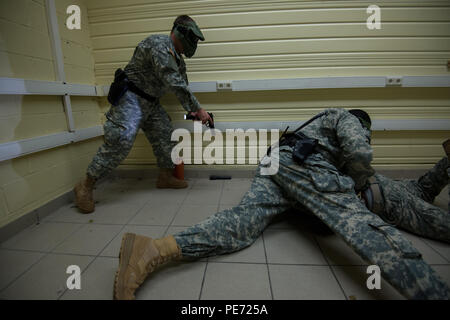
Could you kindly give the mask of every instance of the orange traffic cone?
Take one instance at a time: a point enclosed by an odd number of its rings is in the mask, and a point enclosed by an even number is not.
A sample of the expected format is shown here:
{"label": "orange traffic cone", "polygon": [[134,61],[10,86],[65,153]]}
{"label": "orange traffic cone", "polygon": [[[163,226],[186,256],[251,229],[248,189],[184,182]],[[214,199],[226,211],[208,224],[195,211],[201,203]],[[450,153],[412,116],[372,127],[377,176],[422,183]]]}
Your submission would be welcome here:
{"label": "orange traffic cone", "polygon": [[175,166],[175,170],[174,175],[177,179],[182,180],[184,180],[184,164],[181,160],[181,163]]}

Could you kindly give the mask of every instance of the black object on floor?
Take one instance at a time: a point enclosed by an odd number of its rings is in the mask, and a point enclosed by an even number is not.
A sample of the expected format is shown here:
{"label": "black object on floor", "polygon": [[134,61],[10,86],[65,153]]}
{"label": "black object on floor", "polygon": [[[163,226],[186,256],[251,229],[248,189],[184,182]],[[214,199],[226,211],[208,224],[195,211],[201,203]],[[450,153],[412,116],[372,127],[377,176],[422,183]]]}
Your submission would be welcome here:
{"label": "black object on floor", "polygon": [[227,180],[231,179],[231,176],[221,175],[210,175],[209,179],[212,180]]}

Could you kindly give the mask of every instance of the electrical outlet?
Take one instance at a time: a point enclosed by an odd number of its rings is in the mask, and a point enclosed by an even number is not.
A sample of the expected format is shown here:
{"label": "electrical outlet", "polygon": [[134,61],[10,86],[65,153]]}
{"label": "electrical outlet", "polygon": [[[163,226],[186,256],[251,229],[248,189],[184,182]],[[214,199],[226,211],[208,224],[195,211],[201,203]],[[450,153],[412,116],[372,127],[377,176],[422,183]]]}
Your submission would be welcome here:
{"label": "electrical outlet", "polygon": [[390,76],[386,77],[386,86],[402,86],[402,77],[400,76]]}
{"label": "electrical outlet", "polygon": [[232,90],[232,81],[228,81],[224,80],[225,81],[217,81],[216,84],[217,90]]}

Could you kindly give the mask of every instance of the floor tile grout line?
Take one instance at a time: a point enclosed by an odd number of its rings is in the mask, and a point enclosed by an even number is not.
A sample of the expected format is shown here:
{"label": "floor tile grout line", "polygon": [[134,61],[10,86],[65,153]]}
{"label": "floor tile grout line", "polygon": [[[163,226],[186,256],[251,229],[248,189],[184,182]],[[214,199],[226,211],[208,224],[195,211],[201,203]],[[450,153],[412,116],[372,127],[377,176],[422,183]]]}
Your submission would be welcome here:
{"label": "floor tile grout line", "polygon": [[[161,226],[166,227],[164,226],[174,227],[172,226],[181,227],[189,227],[189,225],[173,225],[173,222],[178,215],[179,211],[181,205],[183,205],[189,192],[188,192],[181,202],[177,209],[176,215],[173,217],[172,221],[168,224],[150,224],[134,223],[130,223],[142,210],[146,205],[152,201],[151,199],[147,201],[137,210],[136,214],[129,218],[125,224],[126,225],[149,226]],[[106,225],[123,225],[123,223],[96,222],[91,222],[87,221],[83,222],[75,221],[50,220],[49,220],[45,221],[42,222],[44,223],[58,223],[79,224],[83,224]],[[220,201],[218,207],[220,207]],[[190,188],[192,190],[193,188],[194,187]]]}
{"label": "floor tile grout line", "polygon": [[[135,223],[119,223],[95,222],[91,222],[83,223],[79,222],[59,221],[50,221],[42,223],[50,223],[71,224],[90,225],[94,225],[115,226],[119,226],[123,225],[128,226],[134,226],[153,227],[165,227],[169,225],[167,224],[155,224]],[[181,227],[188,227],[190,226],[182,225],[174,225],[172,226]]]}
{"label": "floor tile grout line", "polygon": [[1,247],[3,246],[5,242],[7,242],[12,239],[16,236],[27,231],[29,231],[29,229],[45,224],[52,224],[50,223],[59,224],[57,223],[68,224],[79,225],[79,227],[67,236],[60,242],[54,247],[53,246],[51,250],[53,250],[54,249],[84,225],[87,223],[79,223],[73,222],[75,223],[67,222],[69,223],[61,222],[57,222],[50,221],[46,222],[42,222],[31,225],[25,229],[22,230],[16,234],[0,244],[0,249],[4,248],[8,248],[6,247]]}
{"label": "floor tile grout line", "polygon": [[[108,258],[104,256],[101,256],[101,253],[113,242],[116,237],[120,235],[122,231],[126,228],[127,224],[124,224],[120,229],[104,247],[100,250],[99,251],[97,255],[93,256],[93,258],[91,262],[85,267],[81,273],[81,275],[85,274],[89,268],[99,257],[104,258]],[[62,294],[56,299],[59,300],[65,295],[68,290],[68,288],[66,288]],[[134,218],[138,213],[146,204],[143,204],[141,208],[137,210],[136,214],[131,218],[130,219]],[[118,258],[119,253],[118,252],[117,257],[109,257],[112,258]]]}
{"label": "floor tile grout line", "polygon": [[274,300],[274,297],[272,285],[270,274],[270,268],[268,262],[266,247],[265,243],[264,232],[262,232],[261,236],[262,238],[264,251],[266,263],[265,262],[266,266],[268,275],[269,283],[270,292],[271,296],[271,300]]}
{"label": "floor tile grout line", "polygon": [[[442,258],[445,261],[449,263],[450,263],[450,260],[448,259],[443,255],[436,249],[430,244],[426,241],[429,238],[423,238],[420,236],[410,232],[406,231],[404,231],[405,233],[413,236],[418,240],[419,240],[423,243],[428,247],[432,249],[432,251]],[[438,241],[440,240],[437,240],[430,239],[428,240]],[[408,239],[408,241],[413,242]],[[427,262],[430,266],[431,264]],[[404,235],[403,236],[406,238]],[[443,243],[445,243],[444,241]]]}
{"label": "floor tile grout line", "polygon": [[7,284],[6,286],[1,289],[0,288],[0,293],[2,293],[7,290],[10,286],[18,280],[25,274],[46,257],[51,253],[44,253],[43,256],[34,263],[31,264],[26,270],[21,273]]}
{"label": "floor tile grout line", "polygon": [[[62,224],[73,224],[88,225],[86,224],[93,225],[112,225],[110,226],[124,225],[123,223],[119,223],[97,222],[83,222],[61,221],[53,220],[51,221],[42,221],[41,224],[59,223]],[[137,223],[126,223],[127,226],[145,226],[164,227],[170,225],[168,224],[159,224]],[[293,227],[279,228],[273,227],[269,225],[267,229],[268,230],[297,230],[297,228]],[[172,224],[171,227],[183,227],[187,228],[191,226],[191,225],[176,224]],[[233,207],[238,205],[238,203],[233,203],[235,204],[220,204],[219,207],[220,209],[220,206],[233,206]],[[214,205],[210,205],[208,206],[212,206]]]}
{"label": "floor tile grout line", "polygon": [[88,254],[70,253],[59,252],[43,251],[39,251],[20,249],[1,249],[1,250],[17,252],[26,253],[32,253],[45,254],[60,255],[79,256],[95,257],[97,255]]}
{"label": "floor tile grout line", "polygon": [[319,242],[316,237],[317,236],[312,235],[312,236],[324,258],[327,263],[328,267],[333,275],[340,288],[345,299],[348,300],[347,294],[346,294],[344,289],[337,276],[334,271],[333,267],[330,265],[329,260],[321,247]]}
{"label": "floor tile grout line", "polygon": [[[35,252],[44,254],[43,256],[34,263],[20,275],[13,280],[7,286],[0,290],[2,292],[7,289],[10,285],[16,281],[37,264],[40,262],[50,254],[59,255],[90,256],[95,258],[83,269],[82,275],[87,271],[96,259],[100,257],[105,258],[116,258],[111,256],[101,256],[101,252],[107,247],[128,224],[129,223],[121,224],[93,223],[46,221],[41,221],[37,224],[49,223],[47,222],[58,223],[78,224],[82,226],[77,228],[68,236],[52,249],[53,250],[66,240],[73,234],[79,230],[85,225],[93,224],[102,225],[109,225],[122,226],[121,229],[96,256],[88,255],[64,253],[60,253],[51,251],[37,251],[21,249],[0,248],[0,249],[12,251]],[[275,263],[268,263],[264,237],[263,238],[263,245],[265,251],[266,263],[242,262],[210,261],[213,263],[237,263],[254,264],[266,264],[269,273],[269,265],[289,265],[310,266],[315,264],[297,264]],[[316,238],[315,237],[316,242],[333,274],[342,290],[343,289],[333,270],[332,266],[368,266],[366,265],[334,265],[329,262]],[[165,232],[167,232],[169,228],[174,226],[172,224],[175,218],[179,213],[180,208],[184,203],[189,194],[190,190],[183,199],[179,206],[175,215],[167,227]],[[205,266],[201,287],[199,298],[200,300],[203,290],[209,259],[207,259]],[[424,240],[420,239],[423,242],[440,256],[444,258],[444,261],[449,261],[440,254],[441,253]],[[142,209],[146,205],[151,201],[149,199],[134,215],[128,222],[132,220]],[[223,196],[224,188],[224,183],[222,183],[222,189],[219,200],[218,208],[219,210],[221,204],[220,202]],[[429,265],[444,266],[450,266],[450,264],[431,264]],[[66,289],[57,299],[61,299],[63,295],[68,291]],[[272,297],[273,300],[273,295],[270,280],[270,273],[269,276],[269,280]],[[166,225],[155,225],[155,226],[166,227]],[[283,230],[287,228],[273,228]],[[142,225],[145,226],[152,226],[154,225]],[[325,265],[317,265],[321,267]],[[347,298],[344,291],[344,296]]]}
{"label": "floor tile grout line", "polygon": [[[123,224],[120,229],[111,239],[97,254],[91,261],[83,270],[81,273],[81,275],[85,274],[91,265],[99,258],[101,254],[111,243],[118,235],[120,235],[127,225],[127,223]],[[146,205],[149,201],[149,200],[143,204],[130,219],[127,220],[127,222],[131,221]],[[58,296],[57,300],[59,300],[65,295],[68,290],[68,288],[66,288],[62,294]]]}
{"label": "floor tile grout line", "polygon": [[[191,226],[177,225],[173,225],[173,223],[178,215],[179,215],[181,207],[185,204],[184,203],[189,195],[190,192],[195,189],[194,187],[198,180],[199,179],[194,178],[194,185],[191,186],[182,201],[181,201],[176,213],[168,225],[164,234],[164,236],[168,236],[167,235],[168,230],[172,227],[183,227],[188,228]],[[222,182],[221,190],[221,194],[222,196],[223,188],[223,184]],[[216,210],[218,210],[218,209],[220,205],[220,200],[219,198],[219,203]],[[207,190],[209,189],[204,189]]]}
{"label": "floor tile grout line", "polygon": [[172,218],[168,225],[167,225],[166,229],[163,234],[163,236],[167,236],[168,229],[169,230],[172,226],[173,221],[174,221],[180,212],[181,209],[183,204],[187,197],[190,191],[191,189],[192,191],[192,186],[187,193],[186,191],[186,194],[182,201],[180,203],[175,214]]}
{"label": "floor tile grout line", "polygon": [[39,253],[44,254],[51,253],[50,251],[34,250],[26,249],[22,249],[4,248],[0,248],[0,251],[11,251],[31,253]]}
{"label": "floor tile grout line", "polygon": [[[54,221],[49,220],[45,221],[37,222],[36,225],[43,223],[47,224],[54,223],[68,224],[79,225],[77,228],[64,238],[48,251],[39,251],[18,249],[4,248],[0,248],[1,249],[13,251],[31,252],[40,253],[44,255],[23,272],[15,278],[3,288],[2,288],[0,292],[4,291],[33,267],[49,255],[51,254],[58,255],[64,255],[83,256],[94,257],[91,261],[83,270],[82,275],[86,272],[96,259],[100,257],[104,257],[115,258],[110,256],[101,256],[101,254],[109,245],[125,228],[128,224],[150,201],[149,199],[139,208],[133,216],[129,218],[125,224],[100,223],[80,222]],[[58,252],[54,252],[54,250],[71,236],[81,229],[85,226],[90,224],[99,225],[104,225],[123,226],[112,238],[99,252],[97,255],[87,255],[70,253]],[[187,192],[183,200],[180,204],[177,210],[177,213],[174,217],[171,222],[166,229],[165,233],[166,232],[175,218],[180,208],[188,196],[189,192]],[[59,301],[65,293],[69,290],[66,288],[57,298]],[[223,191],[223,184],[222,189]]]}
{"label": "floor tile grout line", "polygon": [[[41,223],[62,223],[81,224],[88,225],[86,224],[105,225],[123,225],[123,223],[100,222],[95,222],[91,219],[88,220],[83,222],[78,221],[74,221],[52,220],[58,218],[54,218],[51,220],[45,219],[45,221],[41,221]],[[150,200],[149,200],[139,208],[136,213],[133,217],[139,213],[142,209]],[[85,214],[83,215],[88,217],[85,219],[89,218],[89,215],[88,214]]]}
{"label": "floor tile grout line", "polygon": [[[424,243],[436,253],[447,262],[450,263],[450,260],[448,259],[443,255],[436,249],[430,244],[425,240],[420,238],[419,239]],[[431,238],[430,240],[432,240]]]}
{"label": "floor tile grout line", "polygon": [[48,220],[46,221],[41,221],[40,224],[48,224],[52,223],[69,224],[79,224],[84,225],[90,222],[82,222],[64,221],[52,220]]}
{"label": "floor tile grout line", "polygon": [[[201,298],[203,291],[206,275],[207,270],[209,262],[209,258],[207,257],[206,263],[203,276],[201,285],[201,289],[200,291],[198,300],[201,300]],[[220,202],[223,194],[224,184],[222,180],[221,192],[219,198],[218,205],[217,203],[216,213],[217,213],[220,207]]]}
{"label": "floor tile grout line", "polygon": [[79,224],[81,225],[64,238],[64,239],[59,242],[47,252],[44,252],[42,257],[39,259],[23,272],[2,289],[0,292],[3,292],[12,285],[29,271],[35,266],[52,253],[53,249],[54,250],[61,244],[76,232],[80,229],[82,228],[83,224]]}
{"label": "floor tile grout line", "polygon": [[[199,300],[201,299],[202,291],[203,293],[204,284],[206,276],[207,269],[209,262],[209,257],[207,257],[206,264],[202,281],[200,294],[199,295]],[[221,191],[219,198],[218,205],[217,203],[216,214],[220,208],[220,204],[223,194],[224,187],[224,183],[225,182],[221,181],[222,182]]]}
{"label": "floor tile grout line", "polygon": [[84,227],[87,224],[78,224],[80,225],[62,240],[56,245],[49,250],[50,254],[51,253],[58,247],[73,235]]}
{"label": "floor tile grout line", "polygon": [[[97,255],[93,256],[90,257],[94,257],[93,258],[90,263],[88,263],[81,273],[80,277],[81,276],[85,273],[98,257],[103,257],[99,255],[109,246],[109,245],[124,229],[126,226],[127,225],[123,225],[122,227],[112,238],[99,252]],[[56,300],[60,300],[66,293],[68,290],[68,288],[66,288],[63,292]],[[113,258],[115,257],[110,257]]]}
{"label": "floor tile grout line", "polygon": [[198,300],[201,300],[201,298],[203,291],[206,275],[207,270],[208,266],[208,259],[205,264],[205,267],[202,279],[200,291],[199,295]]}
{"label": "floor tile grout line", "polygon": [[[34,250],[22,249],[0,248],[0,251],[20,252],[27,253],[49,254],[56,255],[66,255],[77,256],[94,257],[113,258],[117,258],[116,256],[106,255],[98,255],[73,253],[55,252]],[[299,263],[271,262],[265,263],[267,262],[243,261],[225,261],[209,260],[210,263],[214,263],[233,264],[262,264],[275,265],[298,266],[327,266],[327,264],[321,264]],[[366,267],[370,264],[329,264],[330,266],[337,267]],[[430,263],[429,266],[439,266],[450,267],[450,263]]]}
{"label": "floor tile grout line", "polygon": [[303,263],[305,264],[299,263],[284,263],[280,262],[280,263],[273,262],[269,263],[263,262],[255,262],[235,261],[221,261],[209,260],[209,263],[218,264],[245,264],[268,265],[275,265],[294,266],[321,266],[319,267],[329,266],[326,264],[315,264]]}
{"label": "floor tile grout line", "polygon": [[142,210],[150,201],[151,200],[146,200],[148,201],[144,203],[136,212],[136,213],[125,222],[124,226],[128,225],[130,221],[132,221]]}
{"label": "floor tile grout line", "polygon": [[138,215],[141,210],[150,202],[150,199],[143,203],[142,205],[136,212],[133,216],[129,218],[125,224],[104,224],[107,225],[121,225],[122,227],[112,238],[99,252],[97,255],[95,255],[93,260],[86,267],[83,271],[82,274],[87,271],[89,267],[97,258],[102,257],[118,258],[119,253],[118,252],[117,257],[105,256],[101,256],[101,253],[113,242],[116,237],[120,235],[123,230],[127,227],[129,222],[137,215]]}
{"label": "floor tile grout line", "polygon": [[224,183],[225,182],[221,181],[222,182],[221,191],[218,202],[216,210],[216,213],[218,213],[220,209],[222,197],[223,197],[224,189]]}

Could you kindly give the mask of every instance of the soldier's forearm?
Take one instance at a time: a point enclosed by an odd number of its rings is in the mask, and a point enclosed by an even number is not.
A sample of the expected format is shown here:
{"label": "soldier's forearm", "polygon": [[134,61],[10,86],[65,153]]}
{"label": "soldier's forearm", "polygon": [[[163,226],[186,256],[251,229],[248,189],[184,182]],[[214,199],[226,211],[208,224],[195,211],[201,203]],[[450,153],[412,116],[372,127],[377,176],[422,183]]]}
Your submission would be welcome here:
{"label": "soldier's forearm", "polygon": [[180,102],[182,106],[186,111],[191,112],[197,112],[201,107],[198,101],[192,93],[191,91],[186,88],[188,90],[184,90],[180,88],[175,91],[175,94]]}

